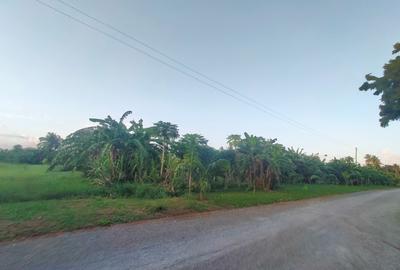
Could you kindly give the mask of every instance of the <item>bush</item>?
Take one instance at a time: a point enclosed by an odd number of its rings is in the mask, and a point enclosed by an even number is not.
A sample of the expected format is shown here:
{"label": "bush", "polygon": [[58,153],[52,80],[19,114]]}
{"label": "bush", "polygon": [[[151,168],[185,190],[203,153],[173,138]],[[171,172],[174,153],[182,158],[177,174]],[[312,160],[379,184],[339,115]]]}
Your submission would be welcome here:
{"label": "bush", "polygon": [[325,179],[326,183],[331,184],[338,184],[339,182],[339,181],[335,174],[328,174]]}
{"label": "bush", "polygon": [[172,180],[172,190],[169,191],[169,195],[172,196],[180,196],[184,194],[187,190],[186,189],[187,185],[187,181],[184,177],[180,176],[175,176]]}
{"label": "bush", "polygon": [[224,177],[218,176],[216,177],[209,182],[211,183],[209,183],[212,190],[219,190],[217,191],[226,190],[225,181]]}
{"label": "bush", "polygon": [[112,193],[115,193],[115,195],[126,197],[135,196],[136,194],[136,190],[137,184],[131,183],[117,183],[119,184],[115,184],[112,188]]}
{"label": "bush", "polygon": [[317,175],[312,175],[310,178],[311,183],[316,184],[314,183],[319,183],[320,181],[320,177]]}
{"label": "bush", "polygon": [[165,198],[167,195],[163,187],[150,184],[127,183],[118,183],[120,184],[116,184],[111,188],[113,193],[118,196],[130,197],[134,197],[148,199],[152,199]]}
{"label": "bush", "polygon": [[149,184],[138,184],[136,188],[135,196],[139,198],[153,199],[164,198],[166,197],[166,193],[163,187]]}

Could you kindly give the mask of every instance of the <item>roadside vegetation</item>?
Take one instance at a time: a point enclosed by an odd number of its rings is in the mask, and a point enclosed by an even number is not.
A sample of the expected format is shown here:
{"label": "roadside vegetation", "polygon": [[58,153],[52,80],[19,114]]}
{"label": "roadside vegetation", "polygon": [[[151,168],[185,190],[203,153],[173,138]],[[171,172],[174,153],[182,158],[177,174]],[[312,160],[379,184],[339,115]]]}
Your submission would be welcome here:
{"label": "roadside vegetation", "polygon": [[375,155],[366,155],[364,167],[357,163],[350,157],[327,161],[318,154],[307,154],[301,149],[288,148],[278,143],[277,139],[269,139],[245,133],[241,135],[234,134],[227,137],[228,148],[215,149],[209,146],[206,139],[201,134],[185,134],[180,136],[177,125],[167,122],[160,121],[148,127],[143,127],[143,120],[127,119],[131,114],[128,110],[118,121],[109,116],[104,119],[90,119],[95,125],[73,132],[64,139],[53,133],[49,133],[40,139],[37,149],[25,149],[17,145],[13,149],[0,151],[0,161],[8,162],[38,164],[44,163],[49,165],[49,170],[60,172],[80,172],[86,177],[100,186],[113,187],[123,184],[148,184],[161,187],[170,197],[195,192],[202,196],[205,192],[230,189],[271,191],[284,184],[294,184],[387,185],[399,184],[400,168],[397,164],[383,166]]}
{"label": "roadside vegetation", "polygon": [[101,186],[83,176],[78,172],[71,172],[47,171],[48,165],[5,164],[0,162],[0,241],[33,236],[53,232],[68,231],[96,226],[104,226],[112,224],[198,212],[230,208],[243,207],[310,198],[328,195],[340,194],[375,189],[388,188],[388,186],[368,185],[349,186],[345,185],[304,184],[290,185],[283,185],[271,192],[257,191],[230,190],[210,192],[200,201],[197,194],[175,197],[167,196],[165,192],[157,186],[148,184],[135,184],[129,183],[112,186]]}
{"label": "roadside vegetation", "polygon": [[188,134],[180,135],[177,125],[160,121],[149,127],[143,127],[143,120],[126,119],[132,114],[128,110],[118,121],[109,117],[102,119],[90,119],[95,125],[74,132],[63,139],[55,133],[49,133],[41,138],[37,148],[24,148],[18,145],[8,150],[0,150],[0,185],[0,240],[36,235],[50,232],[65,231],[94,226],[113,224],[164,216],[225,208],[242,207],[381,188],[392,187],[400,183],[400,168],[397,164],[383,166],[375,155],[365,155],[365,165],[358,164],[350,157],[327,161],[318,154],[307,154],[301,149],[288,148],[274,140],[248,134],[227,136],[227,148],[215,149],[209,146],[207,140],[201,134]]}

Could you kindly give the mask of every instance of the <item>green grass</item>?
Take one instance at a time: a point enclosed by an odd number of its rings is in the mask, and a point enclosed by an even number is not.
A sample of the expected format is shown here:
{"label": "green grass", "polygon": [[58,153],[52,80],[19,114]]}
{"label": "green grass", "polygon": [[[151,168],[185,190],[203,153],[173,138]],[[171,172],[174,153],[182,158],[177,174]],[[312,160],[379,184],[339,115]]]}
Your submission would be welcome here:
{"label": "green grass", "polygon": [[379,186],[348,186],[326,185],[288,185],[272,192],[213,192],[206,195],[207,199],[203,201],[197,200],[197,196],[188,197],[153,199],[124,198],[120,197],[114,198],[104,197],[104,189],[93,184],[79,173],[75,172],[47,172],[47,167],[43,165],[17,165],[0,163],[0,241],[32,236],[53,232],[67,231],[96,226],[103,226],[113,224],[180,214],[205,211],[217,209],[243,207],[317,197],[322,196],[347,193],[387,187]]}
{"label": "green grass", "polygon": [[77,199],[47,200],[11,203],[0,204],[0,240],[4,240],[37,235],[52,232],[67,231],[96,226],[103,226],[118,223],[124,223],[139,220],[193,212],[197,212],[212,209],[206,203],[195,200],[191,200],[182,198],[176,198],[156,199],[150,200],[131,198],[118,198],[112,199],[108,198],[94,197],[96,198]]}
{"label": "green grass", "polygon": [[0,203],[5,202],[30,201],[37,200],[58,199],[72,197],[86,197],[96,195],[100,195],[104,193],[104,189],[93,184],[82,176],[79,172],[47,172],[47,166],[41,165],[10,164],[0,163]]}
{"label": "green grass", "polygon": [[251,192],[221,192],[211,193],[207,196],[209,201],[214,205],[221,207],[236,208],[267,204],[278,202],[298,200],[318,197],[330,195],[335,195],[377,189],[384,189],[389,187],[387,186],[353,186],[331,185],[316,185],[289,185],[283,186],[276,191],[270,192],[261,192],[259,191],[255,193]]}

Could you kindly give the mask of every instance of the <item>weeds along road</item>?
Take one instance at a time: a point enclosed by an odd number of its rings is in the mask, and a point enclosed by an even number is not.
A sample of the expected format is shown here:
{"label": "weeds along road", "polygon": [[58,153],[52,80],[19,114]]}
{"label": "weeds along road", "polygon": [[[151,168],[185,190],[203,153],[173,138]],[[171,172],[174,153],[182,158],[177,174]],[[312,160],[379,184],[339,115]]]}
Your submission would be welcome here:
{"label": "weeds along road", "polygon": [[317,199],[209,213],[183,217],[170,218],[115,226],[37,238],[16,242],[5,242],[0,244],[0,268],[21,270],[26,269],[50,270],[59,269],[222,269],[371,269],[400,269],[400,189],[365,192],[325,199]]}

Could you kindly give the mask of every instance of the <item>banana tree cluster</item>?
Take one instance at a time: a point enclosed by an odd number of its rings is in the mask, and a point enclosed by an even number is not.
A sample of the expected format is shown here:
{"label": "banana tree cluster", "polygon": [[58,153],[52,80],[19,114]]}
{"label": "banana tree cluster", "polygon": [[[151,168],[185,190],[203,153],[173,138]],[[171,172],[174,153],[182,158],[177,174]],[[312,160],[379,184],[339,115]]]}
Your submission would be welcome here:
{"label": "banana tree cluster", "polygon": [[[143,182],[161,185],[169,192],[173,194],[196,191],[200,192],[201,198],[207,190],[225,189],[233,187],[247,188],[253,191],[260,190],[271,191],[281,184],[292,183],[319,183],[342,184],[391,183],[398,181],[398,167],[383,168],[375,157],[367,156],[367,167],[356,164],[351,158],[335,159],[328,162],[317,154],[309,155],[298,149],[286,148],[274,139],[267,139],[246,133],[242,136],[235,134],[227,137],[227,148],[215,149],[209,146],[207,141],[201,134],[185,134],[180,136],[178,126],[169,122],[158,121],[149,127],[144,127],[142,120],[127,120],[133,112],[127,110],[118,121],[109,116],[104,119],[91,118],[90,121],[96,125],[75,131],[63,140],[52,153],[51,169],[58,168],[66,170],[79,170],[102,184],[111,185],[121,182]],[[40,142],[43,149],[47,139]],[[53,135],[47,141],[52,142]],[[371,179],[368,183],[365,179]]]}

